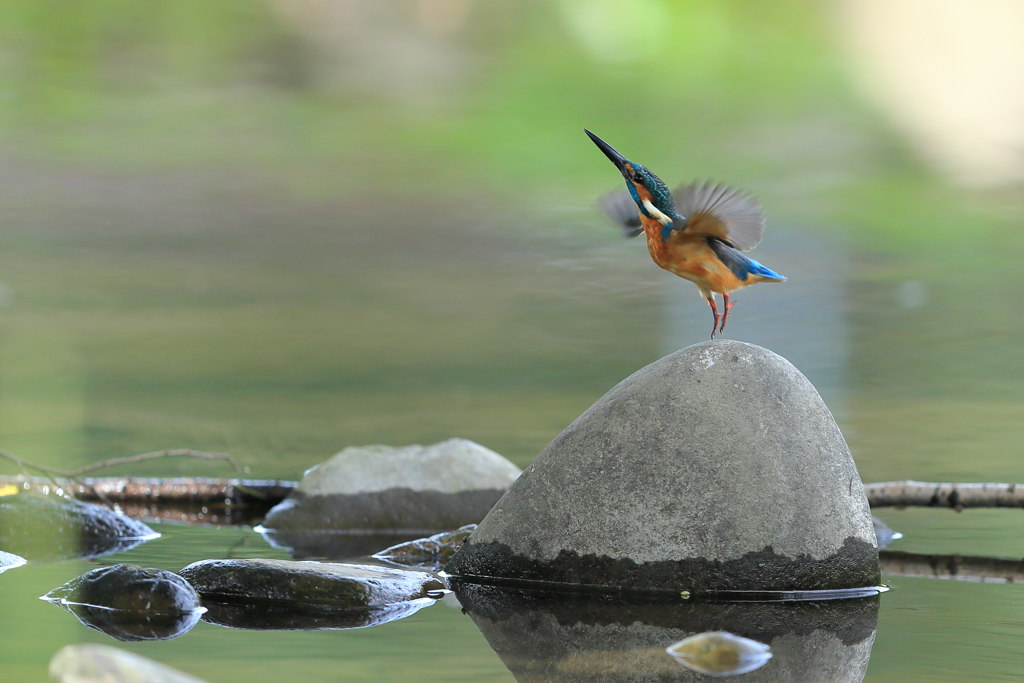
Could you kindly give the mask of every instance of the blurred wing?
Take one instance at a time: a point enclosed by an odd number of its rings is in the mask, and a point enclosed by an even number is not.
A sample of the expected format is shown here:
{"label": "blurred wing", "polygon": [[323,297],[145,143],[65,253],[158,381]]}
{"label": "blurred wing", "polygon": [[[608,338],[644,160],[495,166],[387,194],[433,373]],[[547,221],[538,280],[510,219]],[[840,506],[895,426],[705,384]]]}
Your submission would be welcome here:
{"label": "blurred wing", "polygon": [[642,226],[637,205],[628,192],[619,190],[606,193],[599,198],[600,205],[606,214],[621,227],[624,235],[629,238],[633,238],[644,232]]}
{"label": "blurred wing", "polygon": [[693,183],[679,189],[675,192],[677,212],[687,220],[685,231],[691,234],[701,234],[718,237],[740,251],[749,251],[759,243],[764,231],[765,219],[762,207],[758,200],[737,189],[724,184],[715,184],[708,181],[703,183]]}

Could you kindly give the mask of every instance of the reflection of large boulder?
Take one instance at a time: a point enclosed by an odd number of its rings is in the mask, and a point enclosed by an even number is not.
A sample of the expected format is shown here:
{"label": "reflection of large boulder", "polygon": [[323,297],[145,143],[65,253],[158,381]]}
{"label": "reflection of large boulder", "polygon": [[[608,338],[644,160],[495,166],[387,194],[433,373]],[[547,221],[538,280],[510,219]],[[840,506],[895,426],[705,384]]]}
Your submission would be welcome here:
{"label": "reflection of large boulder", "polygon": [[761,603],[682,603],[632,602],[610,598],[459,583],[455,585],[456,596],[500,658],[520,683],[626,682],[707,681],[707,677],[678,665],[665,651],[666,647],[689,636],[709,631],[725,631],[770,645],[773,656],[764,666],[743,676],[743,681],[856,683],[864,678],[877,624],[878,598],[821,602]]}
{"label": "reflection of large boulder", "polygon": [[378,606],[424,598],[445,588],[442,582],[430,574],[373,566],[262,559],[241,560],[205,560],[188,565],[179,572],[204,599],[211,598],[223,601],[239,600],[251,603],[262,601],[343,608]]}
{"label": "reflection of large boulder", "polygon": [[347,448],[307,473],[289,497],[270,511],[263,523],[266,528],[280,530],[399,530],[440,531],[478,522],[503,494],[520,473],[518,468],[500,455],[476,443],[462,439],[452,439],[430,446],[410,446],[398,448],[379,445]]}
{"label": "reflection of large boulder", "polygon": [[742,590],[825,590],[872,586],[880,581],[875,537],[862,483],[841,433],[814,387],[786,359],[760,347],[731,340],[693,345],[649,365],[617,385],[557,437],[498,502],[446,567],[447,573],[481,581],[531,580],[613,588],[702,593]]}
{"label": "reflection of large boulder", "polygon": [[79,557],[87,559],[127,550],[160,535],[146,525],[105,507],[56,496],[45,496],[26,492],[0,497],[0,549],[21,555],[31,561],[51,561]]}
{"label": "reflection of large boulder", "polygon": [[92,570],[47,593],[43,599],[60,606],[73,614],[84,624],[121,641],[164,640],[178,637],[192,628],[203,613],[196,591],[183,579],[172,572],[126,564],[118,564]]}

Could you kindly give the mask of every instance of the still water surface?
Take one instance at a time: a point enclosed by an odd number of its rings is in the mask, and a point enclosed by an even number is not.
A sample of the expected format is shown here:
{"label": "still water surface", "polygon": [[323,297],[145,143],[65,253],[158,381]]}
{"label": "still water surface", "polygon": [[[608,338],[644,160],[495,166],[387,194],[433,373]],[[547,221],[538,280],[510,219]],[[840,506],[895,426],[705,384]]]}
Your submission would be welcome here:
{"label": "still water surface", "polygon": [[[928,53],[926,40],[850,40],[876,30],[929,31],[938,3],[914,21],[877,16],[877,3],[579,2],[295,2],[153,3],[144,8],[90,0],[65,13],[31,0],[13,0],[0,25],[0,399],[0,449],[62,468],[169,447],[232,453],[256,478],[292,478],[348,445],[432,443],[455,436],[473,439],[524,466],[563,428],[623,377],[669,352],[705,338],[712,319],[692,286],[656,269],[639,241],[623,241],[594,208],[595,197],[622,182],[580,130],[586,125],[673,185],[696,178],[727,178],[760,196],[769,216],[767,236],[752,255],[790,280],[740,291],[727,336],[767,346],[792,360],[817,386],[840,423],[865,482],[912,478],[927,481],[1024,481],[1024,269],[1021,186],[951,181],[930,155],[950,146],[899,132],[853,83],[852,73],[872,55],[848,52],[849,44],[909,46],[907,55],[881,55],[882,73],[896,75]],[[513,680],[474,622],[447,599],[398,622],[353,631],[259,632],[200,625],[177,640],[123,645],[217,683],[231,681]],[[1020,586],[893,576],[880,608],[866,681],[1017,681],[1024,673],[1024,604]],[[73,561],[20,567],[0,576],[0,680],[43,682],[48,659],[67,642],[113,642],[37,597],[97,564]],[[879,516],[906,536],[891,549],[922,553],[1024,558],[1020,511],[883,510]],[[174,571],[195,560],[224,557],[287,557],[249,529],[161,526],[162,538],[101,562],[127,561]],[[928,116],[963,108],[925,105],[928,85],[967,79],[980,112],[995,112],[1009,83],[1016,56],[977,64],[973,50],[963,63],[896,89]],[[168,460],[110,474],[229,476],[213,464]],[[973,151],[985,124],[956,121],[953,148]],[[986,45],[1015,23],[979,11],[1001,30],[977,27]],[[968,27],[957,18],[955,40],[938,42],[950,60]]]}

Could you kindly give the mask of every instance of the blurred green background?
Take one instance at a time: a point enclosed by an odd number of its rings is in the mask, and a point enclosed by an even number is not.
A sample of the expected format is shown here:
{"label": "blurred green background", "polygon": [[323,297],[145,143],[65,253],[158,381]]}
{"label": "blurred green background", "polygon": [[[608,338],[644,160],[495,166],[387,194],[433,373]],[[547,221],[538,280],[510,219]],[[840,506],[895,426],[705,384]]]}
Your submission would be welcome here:
{"label": "blurred green background", "polygon": [[[555,435],[616,382],[667,352],[706,338],[711,316],[691,285],[655,268],[640,241],[626,242],[596,208],[596,197],[622,181],[582,132],[585,125],[674,185],[697,178],[727,179],[763,199],[770,225],[755,257],[789,276],[790,282],[743,291],[727,336],[763,344],[787,356],[817,384],[839,420],[865,480],[1021,481],[1024,426],[1024,235],[1024,7],[1012,2],[665,0],[225,0],[215,1],[0,0],[0,449],[62,468],[168,447],[230,452],[257,477],[293,477],[347,445],[430,443],[457,435],[475,440],[525,466]],[[1019,555],[1015,516],[886,516],[915,530],[902,549]],[[954,623],[935,628],[883,606],[883,623],[904,639],[920,634],[905,653],[881,632],[874,676],[955,680],[973,667],[950,654],[940,667],[914,664],[962,636]],[[965,636],[997,648],[985,672],[1009,676],[1020,630],[1017,622],[1005,632]],[[1006,597],[952,586],[924,599],[978,611],[1005,607]],[[129,470],[134,474],[229,474],[214,465],[170,459]],[[164,559],[171,569],[198,557]]]}

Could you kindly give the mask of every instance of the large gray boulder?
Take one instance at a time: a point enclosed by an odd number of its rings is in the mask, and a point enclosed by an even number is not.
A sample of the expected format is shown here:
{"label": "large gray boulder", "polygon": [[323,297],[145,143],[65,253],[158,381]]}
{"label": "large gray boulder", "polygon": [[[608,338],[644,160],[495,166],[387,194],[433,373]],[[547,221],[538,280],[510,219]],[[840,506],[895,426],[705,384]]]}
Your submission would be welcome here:
{"label": "large gray boulder", "polygon": [[872,586],[880,581],[876,543],[868,504],[849,450],[827,407],[807,379],[785,359],[761,347],[734,341],[716,341],[690,346],[645,367],[612,389],[557,437],[515,483],[446,566],[446,572],[469,581],[538,581],[606,588],[715,594],[726,591],[800,591],[845,589]]}
{"label": "large gray boulder", "polygon": [[308,472],[288,498],[270,511],[262,524],[263,528],[275,530],[412,531],[427,532],[447,530],[478,522],[504,493],[521,472],[516,466],[495,452],[471,441],[457,438],[429,446],[394,447],[379,445],[347,448]]}

